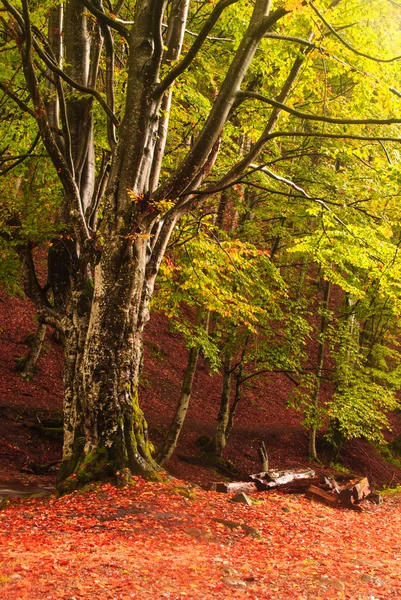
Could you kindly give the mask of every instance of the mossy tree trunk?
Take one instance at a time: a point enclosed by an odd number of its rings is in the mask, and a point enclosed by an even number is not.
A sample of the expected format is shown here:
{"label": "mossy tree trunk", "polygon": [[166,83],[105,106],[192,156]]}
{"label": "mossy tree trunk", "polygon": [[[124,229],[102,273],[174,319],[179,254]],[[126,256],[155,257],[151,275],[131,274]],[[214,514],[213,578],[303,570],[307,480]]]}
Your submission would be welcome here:
{"label": "mossy tree trunk", "polygon": [[[130,247],[131,260],[123,259],[127,252],[127,240],[116,239],[113,252],[105,253],[95,270],[93,299],[88,313],[76,311],[73,315],[73,324],[67,338],[65,378],[65,424],[64,457],[60,480],[74,473],[80,483],[96,479],[105,479],[128,467],[131,472],[150,475],[159,469],[152,455],[152,447],[148,439],[146,420],[139,405],[138,384],[143,352],[142,343],[143,329],[148,317],[147,303],[138,298],[134,303],[133,298],[145,285],[146,240],[141,240]],[[127,286],[126,281],[132,281],[132,286]]]}

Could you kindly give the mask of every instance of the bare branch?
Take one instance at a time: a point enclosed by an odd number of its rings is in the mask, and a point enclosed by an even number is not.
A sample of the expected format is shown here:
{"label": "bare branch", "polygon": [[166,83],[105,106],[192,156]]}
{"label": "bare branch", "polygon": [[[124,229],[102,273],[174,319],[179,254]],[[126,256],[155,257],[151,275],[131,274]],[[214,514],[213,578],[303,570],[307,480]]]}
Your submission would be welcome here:
{"label": "bare branch", "polygon": [[268,11],[269,3],[264,0],[257,0],[251,20],[248,28],[228,69],[223,83],[205,124],[194,145],[171,178],[156,190],[154,200],[170,198],[180,196],[191,187],[207,161],[237,99],[238,91],[247,72],[261,40],[267,31],[283,17],[287,14],[287,10],[281,7],[270,13]]}
{"label": "bare branch", "polygon": [[55,63],[47,52],[43,51],[39,44],[34,39],[34,47],[40,57],[45,63],[51,71],[58,75],[73,88],[81,92],[92,96],[97,100],[113,123],[117,126],[119,126],[119,122],[112,109],[111,109],[98,91],[92,88],[80,84],[70,77]]}
{"label": "bare branch", "polygon": [[159,61],[163,60],[162,59],[163,53],[163,36],[162,32],[163,14],[164,9],[166,0],[155,0],[153,7],[153,29],[154,51],[154,58]]}
{"label": "bare branch", "polygon": [[[230,187],[235,179],[239,177],[249,165],[261,152],[270,138],[278,121],[281,112],[279,108],[275,108],[272,112],[263,132],[258,141],[252,147],[249,152],[224,175],[217,184],[217,187]],[[309,52],[311,48],[306,48],[302,56],[297,57],[283,86],[278,97],[278,101],[283,102],[287,99],[295,82],[298,77],[306,56]],[[210,185],[207,192],[215,193],[215,186]],[[191,199],[185,199],[184,203],[191,202]],[[206,193],[205,198],[208,197]]]}
{"label": "bare branch", "polygon": [[[82,246],[89,238],[89,234],[83,213],[80,194],[73,175],[66,161],[60,151],[54,139],[47,117],[45,105],[43,100],[36,73],[32,60],[31,51],[32,47],[30,43],[21,49],[21,55],[25,78],[34,107],[34,116],[36,120],[40,134],[46,149],[57,171],[58,176],[68,199],[70,213],[74,226],[75,232]],[[28,4],[28,0],[22,0],[25,21],[24,22],[24,29],[27,40],[33,40],[29,32],[32,31]]]}
{"label": "bare branch", "polygon": [[[184,36],[185,25],[187,21],[189,5],[189,0],[178,0],[172,4],[168,24],[168,29],[165,43],[167,50],[163,57],[164,64],[169,65],[173,61],[177,61],[181,53]],[[159,183],[161,169],[167,138],[173,90],[171,85],[164,95],[161,103],[157,139],[155,146],[152,165],[149,180],[149,189],[151,194],[156,189]]]}
{"label": "bare branch", "polygon": [[55,85],[60,105],[61,121],[64,140],[64,149],[65,159],[74,178],[75,174],[75,170],[72,155],[72,147],[71,136],[68,119],[67,110],[63,87],[59,77],[56,75]]}
{"label": "bare branch", "polygon": [[273,33],[268,32],[270,33],[265,34],[265,38],[294,42],[298,44],[306,46],[313,49],[314,48],[321,50],[324,50],[318,46],[314,43],[312,41],[301,38]]}
{"label": "bare branch", "polygon": [[[230,38],[212,37],[209,36],[205,38],[209,41],[216,41],[227,42],[232,43],[234,40]],[[194,37],[198,37],[199,35],[200,34],[187,30],[189,29],[185,29],[185,33]]]}
{"label": "bare branch", "polygon": [[[105,24],[101,23],[101,29],[105,40],[106,56],[106,93],[108,106],[114,115],[115,106],[114,85],[114,42],[112,34],[109,27]],[[111,149],[113,150],[117,144],[115,126],[116,126],[115,121],[108,117],[107,125],[108,141]]]}
{"label": "bare branch", "polygon": [[392,161],[390,156],[382,140],[379,140],[379,143],[383,150],[386,156],[387,160],[390,166],[391,164],[392,166]]}
{"label": "bare branch", "polygon": [[305,198],[312,201],[316,202],[325,208],[329,212],[333,215],[334,219],[343,226],[346,227],[346,225],[340,218],[336,216],[326,202],[319,198],[310,196],[304,189],[291,180],[278,175],[266,167],[253,164],[249,165],[253,170],[253,172],[262,172],[270,178],[286,185],[290,187],[299,193]]}
{"label": "bare branch", "polygon": [[[57,62],[49,45],[41,33],[34,26],[33,28],[29,25],[29,35],[32,36],[32,30],[40,38],[45,48],[45,52],[40,46],[34,37],[30,38],[35,49],[39,56],[51,71],[58,75],[72,87],[77,90],[95,97],[115,126],[119,126],[119,122],[112,110],[107,104],[100,94],[94,89],[80,84],[67,75],[57,64]],[[8,11],[12,14],[19,24],[23,32],[25,32],[26,26],[24,19],[15,7],[7,0],[2,0],[3,3]],[[27,14],[29,23],[29,10]]]}
{"label": "bare branch", "polygon": [[44,321],[64,332],[62,319],[62,315],[58,313],[56,309],[50,305],[43,288],[41,287],[37,278],[32,252],[32,247],[27,244],[20,244],[17,248],[22,267],[23,280],[25,293],[34,303],[37,309],[40,318]]}
{"label": "bare branch", "polygon": [[313,132],[302,132],[292,131],[288,132],[280,131],[273,133],[266,137],[267,141],[274,138],[283,137],[321,138],[336,139],[345,139],[363,141],[392,142],[401,143],[401,137],[396,137],[360,135],[339,133],[337,134]]}
{"label": "bare branch", "polygon": [[6,8],[6,9],[15,19],[17,21],[23,32],[25,31],[25,26],[24,21],[21,15],[17,9],[7,0],[2,0],[2,2]]}

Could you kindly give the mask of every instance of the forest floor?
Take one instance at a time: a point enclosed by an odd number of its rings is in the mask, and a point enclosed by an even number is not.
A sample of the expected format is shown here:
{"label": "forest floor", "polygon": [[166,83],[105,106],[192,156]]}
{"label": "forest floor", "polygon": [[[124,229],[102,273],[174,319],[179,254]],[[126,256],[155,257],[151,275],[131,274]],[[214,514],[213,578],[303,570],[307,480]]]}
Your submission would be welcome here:
{"label": "forest floor", "polygon": [[[209,483],[223,479],[222,475],[187,460],[200,455],[195,441],[202,435],[213,436],[221,386],[220,377],[210,375],[202,362],[196,375],[191,406],[177,452],[167,467],[173,479],[151,484],[138,480],[123,491],[106,485],[59,498],[52,495],[43,498],[5,499],[0,516],[0,597],[5,600],[66,599],[185,598],[194,599],[247,597],[274,600],[348,598],[355,600],[401,598],[401,501],[397,494],[385,494],[382,506],[369,505],[361,512],[324,507],[301,496],[262,492],[251,495],[252,506],[231,502],[231,496],[205,490]],[[0,488],[37,492],[55,484],[55,473],[34,474],[31,466],[59,461],[61,452],[61,435],[42,435],[41,423],[61,417],[62,410],[62,349],[48,335],[35,377],[26,383],[15,370],[16,360],[27,352],[26,336],[35,329],[32,308],[26,301],[0,293]],[[292,383],[280,374],[253,381],[238,409],[236,423],[225,454],[243,474],[260,470],[256,447],[261,439],[266,444],[272,469],[307,467],[330,474],[333,470],[328,463],[315,467],[308,459],[308,440],[298,412],[286,406]],[[154,314],[147,332],[141,394],[152,440],[160,441],[175,410],[187,354],[179,335],[170,331],[168,320]],[[401,484],[401,471],[385,462],[372,446],[361,440],[347,444],[341,456],[342,469],[368,476],[371,483],[378,488]],[[401,418],[394,416],[392,437],[401,433]]]}

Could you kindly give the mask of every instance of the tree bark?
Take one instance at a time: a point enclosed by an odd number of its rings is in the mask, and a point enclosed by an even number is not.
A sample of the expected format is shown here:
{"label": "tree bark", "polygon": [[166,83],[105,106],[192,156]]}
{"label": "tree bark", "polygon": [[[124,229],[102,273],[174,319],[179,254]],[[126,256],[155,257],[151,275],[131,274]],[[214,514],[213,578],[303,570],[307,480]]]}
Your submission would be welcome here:
{"label": "tree bark", "polygon": [[[101,262],[96,266],[94,293],[90,312],[86,314],[76,310],[73,315],[73,327],[67,338],[65,425],[64,459],[60,477],[61,481],[74,472],[79,483],[96,479],[105,479],[127,467],[134,473],[151,475],[159,470],[158,466],[152,456],[152,447],[148,439],[147,425],[139,405],[138,392],[138,381],[142,359],[142,334],[146,319],[143,314],[145,308],[139,298],[135,299],[143,285],[146,256],[146,240],[136,244],[133,253],[134,263],[121,260],[122,253],[121,240],[116,239],[113,250],[103,254]],[[126,281],[133,281],[132,286],[127,286]]]}

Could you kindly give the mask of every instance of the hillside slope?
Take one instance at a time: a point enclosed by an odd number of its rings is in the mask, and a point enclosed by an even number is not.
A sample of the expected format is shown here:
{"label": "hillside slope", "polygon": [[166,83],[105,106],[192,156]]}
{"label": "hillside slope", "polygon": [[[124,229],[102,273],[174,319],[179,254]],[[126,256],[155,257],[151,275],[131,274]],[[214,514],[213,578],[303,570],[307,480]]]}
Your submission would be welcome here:
{"label": "hillside slope", "polygon": [[[27,335],[35,330],[34,312],[30,303],[19,298],[9,298],[4,292],[0,292],[0,482],[47,483],[55,479],[55,474],[33,474],[30,463],[48,464],[61,458],[61,436],[56,433],[44,436],[40,429],[40,422],[62,417],[62,348],[53,341],[49,331],[35,377],[28,383],[15,371],[16,359],[24,355],[28,348],[23,342]],[[225,455],[244,473],[259,471],[257,446],[262,439],[267,447],[271,468],[309,466],[307,435],[300,423],[300,415],[293,409],[287,408],[286,404],[292,385],[282,374],[271,374],[254,380],[238,408],[236,422]],[[168,320],[160,314],[153,314],[146,331],[145,358],[141,389],[141,400],[149,425],[152,440],[159,444],[175,410],[187,357],[187,352],[179,335],[170,331]],[[207,366],[201,361],[195,379],[193,396],[178,448],[168,467],[170,473],[183,479],[203,484],[220,479],[222,476],[206,468],[188,463],[184,458],[200,455],[195,441],[201,436],[213,436],[221,389],[221,379],[219,375],[210,376]],[[342,456],[342,463],[354,472],[366,474],[376,486],[397,484],[401,482],[401,472],[383,461],[369,444],[360,440],[347,444]],[[394,417],[393,437],[401,431],[401,420]],[[323,464],[318,470],[326,469]]]}

